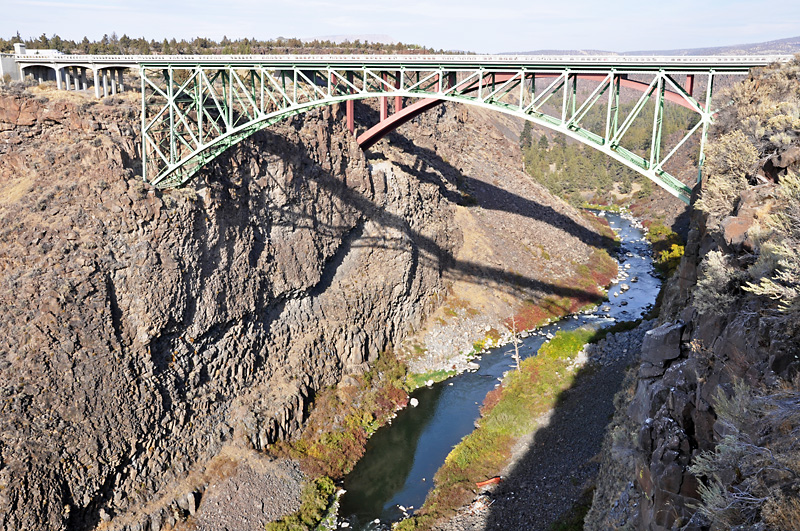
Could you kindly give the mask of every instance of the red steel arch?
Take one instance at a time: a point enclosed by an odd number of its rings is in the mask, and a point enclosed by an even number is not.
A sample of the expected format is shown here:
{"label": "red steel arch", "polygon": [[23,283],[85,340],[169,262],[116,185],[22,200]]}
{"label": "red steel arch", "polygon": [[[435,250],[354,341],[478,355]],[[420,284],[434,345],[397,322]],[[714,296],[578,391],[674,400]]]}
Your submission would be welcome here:
{"label": "red steel arch", "polygon": [[[384,119],[357,137],[357,141],[363,150],[371,147],[389,133],[416,117],[436,106],[445,102],[446,100],[435,98],[424,98]],[[682,95],[676,92],[667,90],[664,95],[666,100],[692,110],[696,110]],[[645,93],[651,86],[646,83],[621,77],[620,82],[621,86]],[[580,80],[587,80],[602,83],[607,77],[601,74],[574,74]],[[502,83],[511,79],[516,74],[510,73],[497,73],[495,82]],[[690,97],[693,92],[694,76],[688,74],[686,90]],[[536,73],[536,78],[554,78],[560,75],[555,73]]]}

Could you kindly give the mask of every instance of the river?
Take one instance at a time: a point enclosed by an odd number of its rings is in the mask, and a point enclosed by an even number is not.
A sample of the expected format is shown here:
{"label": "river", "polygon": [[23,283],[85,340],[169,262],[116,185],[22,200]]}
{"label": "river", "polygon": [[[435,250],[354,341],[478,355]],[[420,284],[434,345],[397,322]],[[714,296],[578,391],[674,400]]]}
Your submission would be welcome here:
{"label": "river", "polygon": [[[420,404],[400,411],[392,423],[379,429],[368,442],[365,454],[344,481],[345,493],[340,500],[339,519],[342,526],[359,531],[389,530],[390,523],[399,520],[421,506],[433,483],[432,478],[454,446],[474,429],[474,424],[479,416],[479,407],[487,393],[496,387],[504,375],[514,364],[507,345],[492,350],[480,358],[478,371],[461,374],[441,383],[416,390],[412,395]],[[550,334],[560,330],[571,330],[587,324],[599,327],[618,321],[634,320],[645,314],[655,302],[661,283],[653,268],[650,246],[635,220],[619,214],[604,213],[621,241],[619,256],[621,280],[609,289],[609,300],[594,311],[567,317],[538,330],[524,340],[519,351],[523,358],[534,355]]]}

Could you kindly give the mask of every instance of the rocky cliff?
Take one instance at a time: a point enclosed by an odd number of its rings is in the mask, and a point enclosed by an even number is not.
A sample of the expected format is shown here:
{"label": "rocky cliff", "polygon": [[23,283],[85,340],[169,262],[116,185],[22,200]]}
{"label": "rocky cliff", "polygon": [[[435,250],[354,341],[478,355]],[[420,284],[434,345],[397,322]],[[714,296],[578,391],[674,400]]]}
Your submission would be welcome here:
{"label": "rocky cliff", "polygon": [[658,328],[646,333],[639,362],[630,373],[627,389],[618,398],[618,409],[607,440],[594,504],[586,522],[586,529],[796,529],[800,513],[797,453],[800,339],[797,312],[797,196],[799,189],[797,178],[797,103],[800,97],[796,62],[768,69],[729,91],[734,104],[721,112],[708,153],[706,181],[695,207],[685,256],[676,274],[667,285]]}
{"label": "rocky cliff", "polygon": [[[298,432],[317,390],[364,371],[382,350],[401,343],[446,298],[452,272],[480,271],[480,283],[498,269],[477,258],[466,265],[457,259],[468,224],[459,223],[459,183],[439,178],[448,162],[421,150],[396,160],[369,160],[344,128],[340,109],[328,108],[276,125],[237,145],[210,165],[184,190],[155,191],[140,182],[137,96],[95,101],[78,95],[19,89],[0,94],[0,328],[0,529],[159,529],[196,510],[206,485],[224,475],[224,460],[248,459],[274,441]],[[513,215],[537,220],[535,226],[553,231],[535,255],[553,253],[553,268],[572,270],[588,260],[598,236],[588,221],[561,203],[548,198],[538,211]],[[464,132],[489,125],[476,115],[461,121]],[[436,116],[423,123],[431,137],[441,139]],[[492,153],[462,153],[461,159],[490,160]],[[573,244],[563,262],[557,249],[566,239]],[[503,140],[496,126],[487,145]],[[449,174],[463,176],[474,170],[466,166]],[[406,147],[415,150],[413,131]],[[516,210],[527,204],[505,202]]]}
{"label": "rocky cliff", "polygon": [[2,433],[0,471],[0,521],[3,529],[86,529],[147,502],[232,441],[258,449],[297,430],[316,389],[337,383],[344,374],[362,372],[366,364],[420,321],[461,238],[437,188],[400,173],[391,181],[372,175],[356,143],[340,129],[341,119],[330,109],[272,129],[239,146],[214,164],[191,188],[160,193],[146,188],[131,170],[137,158],[136,111],[126,104],[81,106],[20,95],[3,97],[2,187],[2,315]]}

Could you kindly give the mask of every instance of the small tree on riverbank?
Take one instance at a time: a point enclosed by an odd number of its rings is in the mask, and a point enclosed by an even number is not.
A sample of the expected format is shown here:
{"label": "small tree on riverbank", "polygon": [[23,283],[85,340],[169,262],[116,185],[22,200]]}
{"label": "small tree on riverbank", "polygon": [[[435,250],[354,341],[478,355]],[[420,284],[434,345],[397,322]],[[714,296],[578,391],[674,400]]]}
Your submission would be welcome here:
{"label": "small tree on riverbank", "polygon": [[[515,362],[515,367],[518,372],[520,368],[520,361],[519,344],[522,342],[518,336],[516,328],[516,320],[513,315],[510,319],[512,330],[512,341],[514,346],[514,350],[512,356]],[[509,351],[506,353],[510,353],[513,351]]]}

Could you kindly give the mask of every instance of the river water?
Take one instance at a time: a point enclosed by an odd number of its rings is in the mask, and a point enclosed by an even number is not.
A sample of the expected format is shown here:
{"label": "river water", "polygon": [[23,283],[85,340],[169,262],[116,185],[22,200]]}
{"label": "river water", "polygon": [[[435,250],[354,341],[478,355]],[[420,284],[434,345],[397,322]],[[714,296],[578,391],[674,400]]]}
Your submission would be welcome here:
{"label": "river water", "polygon": [[[514,363],[509,353],[511,345],[490,350],[479,359],[480,368],[474,372],[467,372],[435,385],[417,390],[411,396],[419,401],[418,407],[409,407],[399,412],[391,424],[380,428],[368,442],[365,454],[344,481],[345,492],[340,501],[339,516],[340,526],[359,531],[389,530],[390,523],[401,519],[420,507],[433,484],[432,478],[454,446],[474,428],[484,396],[498,385],[504,374],[512,368]],[[568,317],[538,330],[523,341],[519,351],[523,358],[534,355],[550,334],[560,330],[571,330],[587,324],[600,327],[619,321],[635,320],[645,314],[655,302],[661,283],[653,268],[650,247],[636,221],[618,214],[606,213],[607,219],[622,241],[618,260],[622,279],[609,289],[609,300],[592,312]]]}

